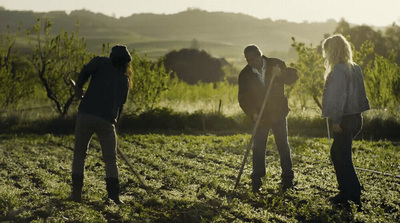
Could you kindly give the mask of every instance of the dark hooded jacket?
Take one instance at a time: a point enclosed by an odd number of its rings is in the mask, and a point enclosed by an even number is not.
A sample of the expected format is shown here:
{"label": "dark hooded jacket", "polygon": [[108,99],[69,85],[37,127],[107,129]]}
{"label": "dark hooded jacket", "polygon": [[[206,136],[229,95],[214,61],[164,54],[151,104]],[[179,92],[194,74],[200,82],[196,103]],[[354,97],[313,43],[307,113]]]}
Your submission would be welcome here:
{"label": "dark hooded jacket", "polygon": [[91,78],[88,88],[79,106],[79,113],[88,114],[102,118],[111,123],[116,123],[121,112],[124,104],[126,102],[129,88],[129,78],[124,73],[122,69],[113,65],[111,59],[104,57],[94,57],[88,64],[84,66],[79,76],[77,83],[77,87],[82,87],[89,77]]}
{"label": "dark hooded jacket", "polygon": [[289,85],[295,83],[298,78],[297,70],[286,66],[282,60],[275,58],[269,58],[262,56],[267,62],[265,76],[265,83],[262,84],[257,74],[253,72],[251,67],[248,65],[240,72],[238,80],[239,84],[239,89],[238,96],[239,104],[245,114],[252,118],[254,113],[258,114],[261,109],[264,98],[272,77],[272,68],[277,65],[280,67],[282,76],[275,78],[263,113],[262,120],[263,124],[271,125],[288,115],[289,110],[287,97],[285,96],[284,89],[285,84]]}

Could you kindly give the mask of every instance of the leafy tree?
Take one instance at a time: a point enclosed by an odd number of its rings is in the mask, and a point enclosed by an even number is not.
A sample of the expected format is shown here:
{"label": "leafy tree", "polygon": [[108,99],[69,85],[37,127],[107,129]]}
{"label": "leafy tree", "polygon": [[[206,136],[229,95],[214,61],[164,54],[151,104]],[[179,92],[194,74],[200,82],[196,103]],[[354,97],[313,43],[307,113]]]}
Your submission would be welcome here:
{"label": "leafy tree", "polygon": [[[349,32],[350,28],[350,24],[346,21],[343,19],[341,19],[338,24],[334,32],[335,33],[340,33],[344,35]],[[328,37],[327,35],[326,37]]]}
{"label": "leafy tree", "polygon": [[26,68],[21,68],[17,65],[20,64],[18,60],[18,53],[14,49],[14,47],[20,31],[21,23],[16,34],[11,34],[10,27],[7,27],[8,31],[8,35],[3,40],[3,36],[1,36],[0,41],[0,101],[3,107],[17,106],[21,99],[33,92],[33,89],[31,85],[31,80],[28,72]]}
{"label": "leafy tree", "polygon": [[367,41],[371,41],[374,45],[374,51],[378,54],[387,58],[389,58],[394,51],[395,59],[396,63],[400,65],[400,31],[400,27],[393,23],[392,26],[386,28],[384,32],[379,30],[375,30],[371,27],[365,25],[359,26],[350,27],[350,24],[343,19],[338,23],[337,27],[333,33],[340,33],[347,37],[351,42],[356,50],[360,50],[361,46]]}
{"label": "leafy tree", "polygon": [[50,35],[52,24],[49,20],[44,20],[44,26],[43,28],[41,19],[37,19],[37,25],[34,25],[32,29],[27,31],[30,43],[33,47],[33,53],[27,56],[28,60],[33,67],[34,73],[39,77],[41,85],[43,86],[47,94],[47,96],[54,104],[59,114],[63,116],[67,114],[68,110],[74,99],[74,90],[68,81],[69,78],[76,78],[81,69],[88,61],[90,57],[86,52],[86,44],[84,38],[80,39],[78,30],[78,36],[74,33],[62,32],[58,35],[54,36]]}
{"label": "leafy tree", "polygon": [[153,63],[145,57],[141,58],[133,51],[131,52],[132,60],[132,66],[134,74],[133,77],[133,88],[130,92],[129,97],[137,107],[138,110],[143,109],[147,111],[152,110],[160,99],[161,93],[169,89],[168,88],[169,84],[176,81],[171,72],[166,70],[164,66],[164,58],[161,58],[157,61]]}
{"label": "leafy tree", "polygon": [[386,48],[394,52],[396,58],[395,59],[396,63],[400,65],[400,26],[399,26],[394,23],[390,27],[386,28],[385,33],[386,40],[385,42]]}
{"label": "leafy tree", "polygon": [[222,70],[222,65],[219,59],[214,58],[204,51],[200,51],[195,49],[183,49],[179,51],[173,51],[169,53],[165,56],[165,67],[169,70],[175,72],[178,78],[190,84],[195,84],[200,81],[207,83],[222,81],[224,78],[224,73]]}
{"label": "leafy tree", "polygon": [[322,106],[320,101],[322,96],[322,90],[324,85],[324,81],[323,76],[325,70],[324,65],[324,60],[320,52],[316,48],[311,45],[307,47],[304,43],[298,42],[292,37],[292,45],[295,49],[298,54],[298,61],[290,65],[298,70],[299,79],[295,85],[289,86],[288,91],[290,93],[295,92],[295,96],[298,97],[302,107],[305,107],[307,102],[311,98],[320,109]]}
{"label": "leafy tree", "polygon": [[400,101],[399,92],[400,68],[395,59],[394,50],[388,59],[376,53],[375,52],[375,44],[371,41],[366,41],[361,46],[359,51],[355,50],[354,53],[354,61],[362,67],[366,86],[367,95],[373,108],[383,109],[396,107]]}

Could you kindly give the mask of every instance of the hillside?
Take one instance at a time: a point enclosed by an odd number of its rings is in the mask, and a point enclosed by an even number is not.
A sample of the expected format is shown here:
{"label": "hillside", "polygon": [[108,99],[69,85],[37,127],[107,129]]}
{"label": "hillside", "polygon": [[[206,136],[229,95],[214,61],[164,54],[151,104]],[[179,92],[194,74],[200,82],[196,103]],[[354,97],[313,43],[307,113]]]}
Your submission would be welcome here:
{"label": "hillside", "polygon": [[105,42],[126,44],[131,48],[135,48],[138,53],[147,55],[154,58],[161,56],[174,49],[189,47],[192,40],[196,39],[200,44],[200,48],[216,56],[234,59],[242,58],[241,54],[243,47],[249,43],[258,44],[266,54],[275,53],[286,55],[290,47],[292,37],[299,41],[307,43],[319,44],[325,33],[332,33],[338,23],[332,20],[322,23],[295,23],[284,21],[273,21],[269,19],[261,20],[247,15],[234,13],[210,12],[194,9],[170,15],[156,14],[136,14],[118,19],[101,14],[83,10],[73,11],[69,14],[62,11],[43,13],[28,11],[16,11],[0,10],[0,34],[6,34],[8,24],[15,31],[22,20],[22,30],[30,28],[36,23],[37,18],[49,18],[53,23],[53,31],[57,34],[60,30],[75,31],[77,20],[80,24],[80,35],[86,38],[89,50],[97,52],[101,49],[101,45]]}

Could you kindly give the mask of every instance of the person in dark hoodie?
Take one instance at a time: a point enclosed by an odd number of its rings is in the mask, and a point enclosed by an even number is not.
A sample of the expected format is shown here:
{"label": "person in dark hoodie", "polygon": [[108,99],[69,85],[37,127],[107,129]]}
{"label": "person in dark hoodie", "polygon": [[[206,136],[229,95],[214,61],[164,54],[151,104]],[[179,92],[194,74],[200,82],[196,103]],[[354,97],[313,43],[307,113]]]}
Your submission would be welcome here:
{"label": "person in dark hoodie", "polygon": [[360,198],[361,192],[361,186],[352,161],[352,139],[357,136],[362,127],[362,117],[361,113],[370,109],[369,101],[367,97],[361,68],[352,61],[352,52],[350,44],[342,35],[336,34],[324,40],[322,44],[323,51],[323,55],[325,59],[325,84],[323,92],[322,105],[322,117],[329,118],[333,121],[332,129],[334,134],[334,140],[330,152],[336,174],[340,192],[330,200],[336,204],[345,204],[349,201],[353,201],[361,210],[362,206]]}
{"label": "person in dark hoodie", "polygon": [[[125,45],[117,45],[112,48],[109,58],[96,56],[87,64],[82,68],[75,86],[75,96],[82,99],[78,109],[78,115],[76,120],[74,153],[72,167],[72,192],[68,199],[81,203],[81,199],[84,175],[84,166],[88,148],[91,139],[94,133],[97,135],[101,146],[103,159],[105,163],[106,187],[108,194],[108,198],[118,204],[122,203],[119,197],[119,187],[118,170],[116,160],[117,139],[115,126],[123,110],[123,106],[126,102],[129,89],[131,85],[130,77],[132,72],[130,62],[132,58]],[[90,76],[90,82],[84,95],[83,88],[84,84],[88,81]]]}
{"label": "person in dark hoodie", "polygon": [[286,117],[289,111],[288,102],[284,92],[284,85],[293,84],[298,78],[297,71],[293,68],[286,67],[285,62],[276,58],[269,58],[263,55],[258,46],[254,45],[248,45],[244,50],[244,55],[248,64],[243,69],[240,73],[238,78],[239,86],[238,98],[240,106],[247,116],[249,116],[255,123],[262,106],[263,100],[271,81],[272,76],[275,76],[264,112],[262,115],[261,122],[254,136],[253,153],[252,157],[253,167],[251,176],[252,182],[252,192],[258,193],[262,185],[262,177],[266,175],[266,148],[269,131],[272,130],[279,153],[282,172],[282,189],[286,190],[293,187],[294,174],[292,168],[291,154],[288,141],[287,124]]}

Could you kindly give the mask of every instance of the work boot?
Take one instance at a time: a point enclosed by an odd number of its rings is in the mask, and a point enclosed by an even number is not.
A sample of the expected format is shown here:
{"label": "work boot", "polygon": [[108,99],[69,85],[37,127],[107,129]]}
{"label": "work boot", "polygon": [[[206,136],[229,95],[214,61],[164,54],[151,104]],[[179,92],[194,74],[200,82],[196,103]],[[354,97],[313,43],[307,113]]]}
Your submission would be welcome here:
{"label": "work boot", "polygon": [[252,179],[252,191],[253,193],[257,193],[260,192],[260,189],[262,185],[262,181],[261,178],[257,177],[251,177]]}
{"label": "work boot", "polygon": [[337,205],[344,204],[348,204],[347,197],[343,194],[345,193],[339,192],[338,194],[328,199],[332,202],[332,203]]}
{"label": "work boot", "polygon": [[112,200],[117,204],[123,204],[123,203],[119,198],[119,182],[118,178],[106,178],[106,187],[108,194],[108,198]]}
{"label": "work boot", "polygon": [[285,191],[289,189],[295,188],[294,187],[293,179],[291,178],[289,179],[283,179],[282,182],[282,190]]}
{"label": "work boot", "polygon": [[363,211],[363,207],[361,201],[360,196],[349,196],[351,197],[344,195],[344,193],[343,192],[339,192],[338,194],[333,197],[332,196],[329,200],[334,204],[337,205],[341,205],[348,208],[350,207],[350,205],[349,201],[351,201],[357,206],[357,210],[358,212],[362,212]]}
{"label": "work boot", "polygon": [[66,199],[77,202],[81,202],[82,200],[82,193],[83,181],[84,175],[82,174],[72,174],[72,190],[71,195]]}
{"label": "work boot", "polygon": [[361,201],[360,196],[351,196],[349,200],[353,202],[355,202],[353,203],[357,206],[357,210],[358,212],[362,212],[364,211]]}

